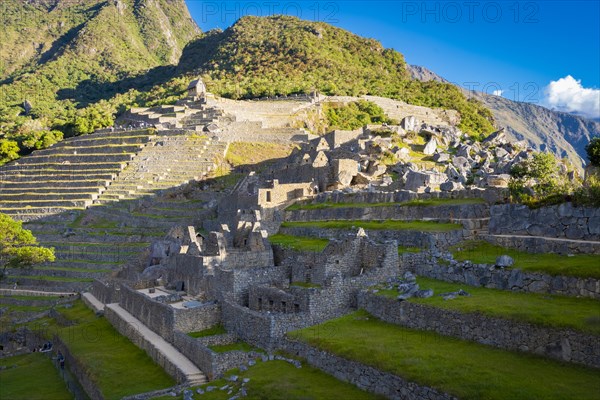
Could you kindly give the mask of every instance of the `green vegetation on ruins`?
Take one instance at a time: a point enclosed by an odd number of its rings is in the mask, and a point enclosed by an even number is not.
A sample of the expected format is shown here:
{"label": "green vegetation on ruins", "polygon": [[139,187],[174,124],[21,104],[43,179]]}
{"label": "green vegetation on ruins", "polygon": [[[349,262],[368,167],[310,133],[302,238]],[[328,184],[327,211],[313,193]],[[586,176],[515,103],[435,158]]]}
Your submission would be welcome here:
{"label": "green vegetation on ruins", "polygon": [[460,128],[475,136],[490,134],[493,130],[491,112],[476,100],[466,98],[459,88],[449,84],[432,81],[424,82],[410,80],[404,57],[394,49],[386,49],[376,40],[362,38],[349,32],[321,22],[310,22],[287,16],[258,17],[246,16],[224,31],[212,30],[185,47],[179,68],[182,71],[196,70],[202,73],[209,91],[227,97],[238,99],[312,92],[316,90],[327,95],[344,95],[357,96],[370,94],[402,100],[410,104],[458,110],[461,115]]}
{"label": "green vegetation on ruins", "polygon": [[[567,174],[562,171],[555,156],[550,153],[535,153],[532,159],[525,160],[513,166],[510,172],[511,178],[509,184],[509,188],[512,200],[535,208],[572,201],[577,205],[600,207],[600,176],[591,174],[587,177],[585,182],[572,182],[567,179]],[[586,148],[590,159],[594,158],[596,145],[590,142]]]}
{"label": "green vegetation on ruins", "polygon": [[119,399],[125,396],[170,387],[175,384],[174,380],[142,350],[137,347],[125,337],[120,335],[105,318],[96,316],[94,312],[85,306],[82,301],[76,301],[71,308],[60,306],[55,309],[68,321],[74,325],[63,325],[53,318],[44,318],[28,324],[29,328],[50,340],[55,334],[66,344],[74,357],[83,365],[106,399]]}
{"label": "green vegetation on ruins", "polygon": [[216,325],[216,326],[200,331],[188,333],[188,336],[195,338],[218,335],[227,333],[226,329],[221,325]]}
{"label": "green vegetation on ruins", "polygon": [[360,100],[355,102],[351,102],[345,105],[333,103],[324,103],[324,112],[327,117],[327,121],[328,129],[354,130],[369,124],[397,124],[400,122],[391,119],[385,115],[384,110],[379,106],[371,101]]}
{"label": "green vegetation on ruins", "polygon": [[[527,354],[505,351],[483,345],[442,336],[434,333],[408,329],[381,321],[361,310],[320,325],[293,332],[289,336],[347,359],[354,360],[397,375],[418,383],[438,389],[466,400],[542,399],[555,400],[568,398],[587,399],[598,399],[598,375],[595,369],[569,365]],[[322,332],[332,332],[326,336]]]}
{"label": "green vegetation on ruins", "polygon": [[0,359],[0,399],[23,400],[42,400],[46,399],[61,400],[73,399],[72,395],[68,390],[56,367],[52,365],[53,361],[43,353],[33,353],[29,354]]}
{"label": "green vegetation on ruins", "polygon": [[478,198],[450,199],[433,198],[435,199],[419,200],[413,200],[404,202],[364,203],[360,202],[352,203],[345,202],[341,203],[330,202],[312,203],[296,203],[286,208],[287,211],[300,210],[322,209],[331,208],[358,208],[381,207],[403,206],[414,207],[454,206],[478,204],[485,204],[485,200]]}
{"label": "green vegetation on ruins", "polygon": [[239,341],[234,343],[223,345],[214,345],[208,346],[211,350],[217,353],[223,353],[231,351],[241,351],[245,352],[256,351],[262,351],[257,348],[246,343],[246,342]]}
{"label": "green vegetation on ruins", "polygon": [[[591,299],[532,293],[521,293],[502,290],[473,287],[462,284],[452,283],[422,277],[418,277],[417,282],[422,289],[433,289],[435,296],[428,298],[411,298],[407,301],[439,308],[467,313],[476,313],[523,322],[559,328],[569,328],[598,335],[600,335],[600,305],[597,300]],[[471,296],[460,296],[450,301],[444,300],[440,294],[458,291],[460,289],[466,290]],[[379,290],[378,294],[395,299],[398,295],[398,290]]]}
{"label": "green vegetation on ruins", "polygon": [[262,163],[270,160],[288,157],[293,149],[293,145],[275,143],[253,142],[232,142],[228,147],[225,159],[232,167],[247,166]]}
{"label": "green vegetation on ruins", "polygon": [[459,244],[451,248],[452,256],[458,261],[470,261],[477,264],[495,264],[497,257],[501,255],[508,255],[514,259],[514,264],[511,268],[545,273],[555,276],[559,275],[564,276],[587,277],[600,279],[600,255],[579,254],[573,255],[561,255],[553,253],[546,253],[538,254],[525,252],[494,245],[484,241],[467,241]]}
{"label": "green vegetation on ruins", "polygon": [[268,237],[271,244],[299,251],[321,252],[326,247],[329,242],[329,239],[310,237],[288,235],[279,233]]}
{"label": "green vegetation on ruins", "polygon": [[327,229],[357,229],[361,227],[365,229],[378,230],[412,230],[428,232],[446,232],[463,228],[461,224],[449,223],[441,223],[430,221],[410,221],[388,220],[381,221],[373,220],[366,221],[360,220],[341,220],[337,221],[315,221],[283,222],[281,228],[291,227],[301,227]]}
{"label": "green vegetation on ruins", "polygon": [[0,281],[3,277],[7,268],[27,268],[39,263],[55,260],[54,249],[40,246],[36,239],[30,231],[23,228],[21,221],[15,221],[7,215],[0,213],[0,269]]}
{"label": "green vegetation on ruins", "polygon": [[[204,391],[209,385],[218,388],[229,385],[236,391],[240,388],[242,379],[249,378],[248,382],[244,385],[247,392],[247,399],[276,400],[282,399],[291,400],[304,400],[308,399],[321,400],[327,400],[336,398],[358,400],[380,400],[382,397],[363,391],[348,383],[343,382],[303,362],[302,368],[297,368],[288,362],[277,360],[265,362],[258,361],[256,365],[249,367],[247,371],[232,370],[225,377],[200,386]],[[199,395],[194,391],[194,400],[227,400],[233,396],[226,391],[216,390]],[[239,377],[236,382],[232,382],[228,379],[232,374]],[[169,395],[156,400],[164,400],[173,399]]]}

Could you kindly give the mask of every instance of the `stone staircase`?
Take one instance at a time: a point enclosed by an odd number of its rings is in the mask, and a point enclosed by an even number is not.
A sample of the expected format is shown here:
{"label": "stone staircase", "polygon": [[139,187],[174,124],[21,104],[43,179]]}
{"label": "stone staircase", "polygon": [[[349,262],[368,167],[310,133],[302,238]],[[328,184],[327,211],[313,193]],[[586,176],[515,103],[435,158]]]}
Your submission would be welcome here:
{"label": "stone staircase", "polygon": [[30,220],[72,210],[82,209],[92,204],[126,166],[146,145],[152,139],[147,130],[101,133],[68,139],[44,150],[37,151],[16,161],[0,167],[0,211],[18,220]]}
{"label": "stone staircase", "polygon": [[215,161],[219,156],[223,156],[226,149],[226,143],[211,139],[205,136],[192,135],[179,131],[165,131],[159,136],[153,137],[144,149],[127,166],[104,192],[95,200],[94,204],[104,204],[116,201],[136,199],[145,196],[154,194],[158,191],[182,185],[192,180],[198,180],[208,175],[215,167]]}

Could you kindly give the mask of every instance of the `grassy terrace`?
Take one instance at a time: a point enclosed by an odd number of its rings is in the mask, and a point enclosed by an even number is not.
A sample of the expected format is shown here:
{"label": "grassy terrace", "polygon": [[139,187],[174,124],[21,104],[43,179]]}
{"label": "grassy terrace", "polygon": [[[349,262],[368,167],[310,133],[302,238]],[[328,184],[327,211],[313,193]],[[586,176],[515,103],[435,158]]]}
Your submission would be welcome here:
{"label": "grassy terrace", "polygon": [[282,223],[281,227],[299,227],[329,229],[352,229],[361,227],[365,229],[376,230],[412,230],[428,232],[446,232],[454,230],[458,230],[463,228],[461,224],[449,223],[442,223],[427,221],[398,221],[394,220],[376,221],[348,220],[342,220],[340,221],[302,221],[286,222]]}
{"label": "grassy terrace", "polygon": [[188,336],[195,338],[205,337],[210,336],[219,335],[227,333],[226,329],[221,325],[216,325],[216,326],[200,331],[188,333]]}
{"label": "grassy terrace", "polygon": [[216,353],[223,353],[236,350],[239,351],[249,352],[252,351],[261,351],[261,350],[246,343],[241,341],[233,343],[224,345],[217,345],[207,346]]}
{"label": "grassy terrace", "polygon": [[[592,299],[529,293],[520,293],[493,289],[477,288],[461,284],[449,283],[432,279],[419,277],[417,281],[422,289],[434,289],[434,296],[426,299],[420,298],[410,298],[409,302],[417,303],[439,308],[467,313],[480,313],[490,316],[553,327],[569,328],[594,334],[600,335],[600,302]],[[456,291],[460,289],[466,290],[471,296],[460,296],[450,301],[443,300],[439,294]],[[378,294],[395,299],[398,294],[396,290],[380,290]]]}
{"label": "grassy terrace", "polygon": [[410,207],[425,207],[440,206],[444,205],[449,206],[480,204],[485,204],[484,200],[480,198],[468,198],[464,199],[437,199],[415,200],[404,202],[365,203],[336,203],[332,202],[314,203],[303,204],[299,203],[293,204],[285,209],[289,211],[298,210],[307,210],[333,208],[357,208],[380,207],[405,206]]}
{"label": "grassy terrace", "polygon": [[[474,343],[441,336],[430,332],[411,330],[380,321],[362,310],[317,326],[290,333],[292,337],[345,358],[352,359],[427,386],[433,387],[463,399],[515,400],[520,399],[600,399],[600,377],[597,370],[564,364],[534,356],[500,350]],[[331,332],[327,336],[322,332]]]}
{"label": "grassy terrace", "polygon": [[600,255],[581,255],[567,256],[549,253],[541,254],[534,254],[506,248],[494,245],[484,241],[469,241],[454,246],[451,250],[455,259],[459,261],[464,261],[468,260],[478,264],[494,264],[498,256],[505,254],[510,256],[516,261],[512,267],[528,271],[542,272],[552,275],[600,278]]}
{"label": "grassy terrace", "polygon": [[47,357],[41,353],[34,353],[24,355],[0,359],[0,366],[8,369],[0,369],[0,399],[21,400],[41,400],[45,399],[60,400],[64,399],[67,400],[73,398],[67,389],[66,385],[60,376],[58,370],[52,365],[52,361]]}
{"label": "grassy terrace", "polygon": [[7,277],[12,280],[38,280],[58,282],[92,282],[95,280],[92,278],[71,278],[67,277],[45,276],[40,276],[36,275],[28,276],[23,276],[11,275]]}
{"label": "grassy terrace", "polygon": [[[350,384],[342,382],[329,375],[324,373],[317,369],[305,364],[299,369],[285,361],[259,362],[244,372],[234,370],[230,372],[239,376],[238,382],[232,383],[225,378],[213,381],[200,387],[205,390],[209,386],[215,387],[216,390],[199,395],[194,391],[194,400],[228,400],[239,390],[243,377],[251,380],[245,385],[247,396],[242,398],[252,400],[323,400],[338,399],[361,400],[383,400],[383,398],[363,391]],[[234,388],[233,394],[227,394],[228,390],[221,391],[219,388],[229,385]],[[174,397],[164,396],[157,400],[168,400]]]}
{"label": "grassy terrace", "polygon": [[67,319],[76,323],[72,326],[61,326],[53,319],[47,318],[28,324],[31,329],[38,330],[50,339],[55,333],[66,343],[74,357],[84,364],[88,372],[96,383],[106,399],[118,399],[125,396],[169,387],[175,384],[174,380],[144,352],[115,330],[105,318],[97,316],[80,301],[76,301],[72,308],[57,307],[57,310]]}
{"label": "grassy terrace", "polygon": [[304,251],[321,252],[326,247],[329,242],[328,239],[309,237],[297,236],[281,234],[276,234],[269,237],[269,241],[274,245],[277,245],[285,248],[289,248],[298,251]]}

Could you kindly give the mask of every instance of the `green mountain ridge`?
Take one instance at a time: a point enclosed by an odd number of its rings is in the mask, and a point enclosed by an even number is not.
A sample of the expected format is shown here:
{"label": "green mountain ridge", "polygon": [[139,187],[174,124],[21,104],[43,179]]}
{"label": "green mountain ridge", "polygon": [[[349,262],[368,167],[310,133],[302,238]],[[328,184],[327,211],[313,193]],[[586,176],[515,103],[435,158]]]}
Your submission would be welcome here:
{"label": "green mountain ridge", "polygon": [[[2,34],[10,39],[0,45],[1,66],[0,119],[0,146],[13,145],[11,156],[0,155],[0,160],[13,160],[16,150],[25,155],[34,148],[44,147],[52,141],[38,141],[32,146],[23,143],[45,129],[58,129],[68,136],[89,132],[112,124],[115,116],[131,107],[171,103],[180,98],[188,81],[199,74],[213,93],[229,98],[248,98],[316,91],[333,95],[355,95],[369,94],[399,99],[412,104],[458,110],[462,116],[460,128],[473,135],[485,135],[494,130],[492,113],[479,102],[467,99],[458,88],[446,83],[411,80],[403,55],[392,49],[386,49],[376,40],[362,38],[347,31],[319,22],[310,22],[287,16],[243,17],[225,31],[211,31],[202,35],[190,17],[184,0],[79,0],[75,2],[65,0],[25,2],[21,0],[6,0],[5,10],[19,15],[18,22],[5,24]],[[32,48],[33,21],[37,20],[39,28]],[[32,106],[29,115],[24,115],[24,101]],[[20,54],[14,50],[19,48],[28,49]]]}
{"label": "green mountain ridge", "polygon": [[[150,69],[171,64],[176,64],[186,43],[201,32],[191,18],[183,0],[79,0],[74,2],[68,0],[27,2],[22,0],[3,0],[2,6],[6,20],[0,31],[3,39],[0,44],[0,76],[2,87],[0,94],[0,132],[5,134],[49,127],[59,127],[73,121],[78,108],[82,108],[98,100],[95,92],[104,84],[120,82],[124,78],[146,73]],[[32,105],[31,118],[18,118],[24,111],[23,104],[26,100]]]}

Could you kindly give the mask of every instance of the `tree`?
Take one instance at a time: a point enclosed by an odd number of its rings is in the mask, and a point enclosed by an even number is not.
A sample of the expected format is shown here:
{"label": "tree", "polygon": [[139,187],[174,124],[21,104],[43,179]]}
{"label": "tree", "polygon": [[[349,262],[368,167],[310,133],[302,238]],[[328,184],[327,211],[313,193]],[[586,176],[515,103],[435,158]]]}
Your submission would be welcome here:
{"label": "tree", "polygon": [[520,198],[526,192],[525,188],[530,187],[534,192],[536,197],[540,198],[556,194],[563,189],[564,183],[564,179],[559,174],[559,167],[556,158],[550,153],[536,153],[533,157],[513,166],[510,172],[511,180],[509,183],[509,188],[515,197]]}
{"label": "tree", "polygon": [[590,161],[591,165],[596,166],[600,166],[600,136],[591,139],[589,143],[585,147],[587,154],[588,158]]}
{"label": "tree", "polygon": [[5,139],[0,139],[0,165],[1,165],[16,159],[19,158],[19,147],[16,141]]}
{"label": "tree", "polygon": [[7,268],[20,268],[31,267],[32,265],[44,262],[52,262],[55,260],[54,249],[40,246],[30,230],[23,229],[21,221],[15,221],[7,215],[0,213],[0,267],[2,267],[2,276]]}

